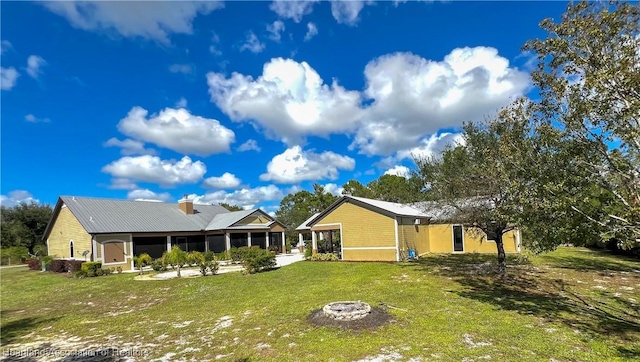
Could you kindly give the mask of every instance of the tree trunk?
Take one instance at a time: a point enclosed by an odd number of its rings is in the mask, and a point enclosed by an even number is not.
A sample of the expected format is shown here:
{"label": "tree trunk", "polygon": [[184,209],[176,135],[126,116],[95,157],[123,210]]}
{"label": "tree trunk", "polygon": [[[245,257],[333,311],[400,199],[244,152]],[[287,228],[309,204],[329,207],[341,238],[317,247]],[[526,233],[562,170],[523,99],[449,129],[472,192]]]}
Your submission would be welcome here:
{"label": "tree trunk", "polygon": [[506,255],[504,248],[502,231],[501,230],[496,233],[496,240],[495,240],[497,248],[498,256],[498,270],[501,277],[503,277],[507,274]]}
{"label": "tree trunk", "polygon": [[181,276],[181,267],[179,264],[177,267],[177,277],[180,278]]}

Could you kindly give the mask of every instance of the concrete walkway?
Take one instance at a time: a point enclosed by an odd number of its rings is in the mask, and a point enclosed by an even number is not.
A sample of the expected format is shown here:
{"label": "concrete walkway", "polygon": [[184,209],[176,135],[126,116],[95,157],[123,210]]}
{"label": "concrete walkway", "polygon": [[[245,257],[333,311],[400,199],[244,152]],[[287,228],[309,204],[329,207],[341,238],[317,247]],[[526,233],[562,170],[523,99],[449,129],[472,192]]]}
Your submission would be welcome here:
{"label": "concrete walkway", "polygon": [[[290,254],[280,254],[276,255],[276,266],[280,267],[304,260],[304,255],[299,253],[294,253]],[[165,280],[175,278],[177,277],[177,271],[174,270],[156,274],[147,274],[135,277],[136,280]],[[235,264],[230,264],[228,265],[221,265],[217,273],[218,274],[233,272],[239,272],[244,269],[241,265]],[[191,268],[187,269],[181,269],[181,277],[197,277],[202,276],[198,268]]]}

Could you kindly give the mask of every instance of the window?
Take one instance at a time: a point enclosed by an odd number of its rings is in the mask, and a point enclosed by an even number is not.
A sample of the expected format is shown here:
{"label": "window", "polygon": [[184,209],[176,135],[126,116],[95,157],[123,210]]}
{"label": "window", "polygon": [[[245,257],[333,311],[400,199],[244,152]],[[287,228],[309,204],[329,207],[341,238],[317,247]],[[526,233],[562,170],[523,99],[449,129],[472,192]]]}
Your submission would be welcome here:
{"label": "window", "polygon": [[74,258],[74,245],[73,240],[70,240],[70,258]]}

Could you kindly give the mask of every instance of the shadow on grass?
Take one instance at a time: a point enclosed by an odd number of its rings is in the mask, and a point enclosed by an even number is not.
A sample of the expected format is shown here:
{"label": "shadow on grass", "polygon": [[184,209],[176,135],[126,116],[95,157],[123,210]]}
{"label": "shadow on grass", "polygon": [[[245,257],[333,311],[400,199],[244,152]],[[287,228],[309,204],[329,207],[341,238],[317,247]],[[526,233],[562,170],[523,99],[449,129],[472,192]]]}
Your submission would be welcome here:
{"label": "shadow on grass", "polygon": [[[555,279],[548,276],[546,269],[524,264],[509,264],[508,275],[504,278],[498,278],[496,257],[492,255],[443,255],[424,258],[413,264],[432,274],[449,277],[464,288],[454,292],[462,297],[493,305],[505,310],[515,311],[522,314],[535,316],[550,322],[562,323],[572,330],[577,330],[588,335],[603,335],[625,343],[616,347],[621,357],[640,358],[640,350],[632,345],[624,345],[629,342],[636,344],[640,330],[640,314],[637,310],[637,306],[627,300],[612,295],[588,296],[582,294],[579,286],[573,286],[571,280]],[[610,260],[593,258],[567,257],[563,256],[557,260],[568,260],[575,264],[563,266],[577,268],[586,265],[587,271],[596,270],[606,267],[614,271],[626,271],[623,264],[618,265]]]}
{"label": "shadow on grass", "polygon": [[[58,319],[59,318],[48,318],[26,317],[25,318],[17,319],[3,324],[0,332],[0,340],[4,346],[13,342],[17,339],[40,327],[48,324]],[[6,313],[4,310],[1,315],[6,318]]]}
{"label": "shadow on grass", "polygon": [[559,255],[546,255],[542,257],[545,261],[547,265],[558,268],[571,269],[582,271],[601,271],[599,272],[613,271],[632,272],[640,270],[640,260],[630,257],[601,252],[585,251],[584,257]]}

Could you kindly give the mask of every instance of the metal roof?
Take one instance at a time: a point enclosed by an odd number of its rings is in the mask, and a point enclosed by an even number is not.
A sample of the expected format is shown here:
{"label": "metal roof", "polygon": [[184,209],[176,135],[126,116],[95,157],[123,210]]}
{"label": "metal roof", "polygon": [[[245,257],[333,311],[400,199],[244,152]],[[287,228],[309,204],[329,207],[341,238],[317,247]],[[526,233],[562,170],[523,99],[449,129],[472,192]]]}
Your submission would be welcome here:
{"label": "metal roof", "polygon": [[399,216],[426,217],[430,217],[427,214],[411,206],[406,204],[396,203],[365,198],[362,197],[346,196],[352,199],[362,202],[386,211]]}
{"label": "metal roof", "polygon": [[217,230],[226,228],[234,224],[255,212],[256,208],[251,210],[246,210],[231,212],[223,213],[215,215],[206,226],[203,230]]}
{"label": "metal roof", "polygon": [[319,213],[315,213],[296,228],[295,230],[309,230],[311,229],[310,226],[306,225],[309,223],[319,215],[321,214]]}
{"label": "metal roof", "polygon": [[194,205],[194,214],[186,214],[180,210],[176,204],[146,201],[137,201],[97,198],[85,197],[61,196],[60,198],[64,204],[71,211],[88,233],[140,232],[202,231],[215,216],[230,213],[227,209],[218,205]]}

